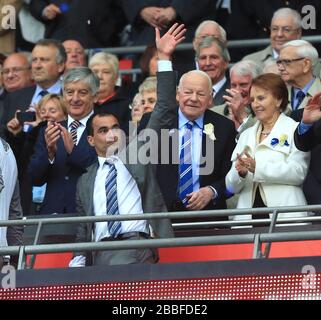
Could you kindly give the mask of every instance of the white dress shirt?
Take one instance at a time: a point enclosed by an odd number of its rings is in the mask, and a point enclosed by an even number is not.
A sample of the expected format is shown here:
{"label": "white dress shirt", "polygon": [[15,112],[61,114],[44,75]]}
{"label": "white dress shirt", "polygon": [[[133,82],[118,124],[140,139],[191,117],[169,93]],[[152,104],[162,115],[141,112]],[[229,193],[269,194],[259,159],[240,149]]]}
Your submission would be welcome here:
{"label": "white dress shirt", "polygon": [[[141,196],[136,182],[120,159],[116,156],[112,156],[106,160],[114,164],[117,171],[117,195],[119,214],[143,214]],[[106,204],[105,181],[110,168],[105,164],[106,158],[98,157],[99,165],[96,176],[94,186],[94,194],[93,199],[95,216],[102,216],[106,215]],[[121,221],[121,233],[134,232],[147,232],[147,224],[146,220],[133,220],[131,221]],[[107,222],[96,222],[95,224],[94,241],[97,242],[106,237],[109,237],[108,226]],[[85,266],[86,260],[86,256],[76,256],[69,262],[69,267],[81,267]]]}
{"label": "white dress shirt", "polygon": [[[113,156],[107,159],[107,161],[114,164],[117,172],[117,196],[119,213],[120,215],[127,214],[141,214],[143,213],[141,197],[137,184],[135,180],[120,159],[116,156]],[[94,195],[93,199],[94,205],[94,212],[96,216],[102,216],[106,215],[106,204],[105,181],[110,169],[109,169],[108,165],[105,165],[106,158],[98,157],[99,165],[94,186]],[[134,220],[130,221],[121,221],[121,233],[134,232],[146,232],[146,227],[147,223],[146,220]],[[95,229],[94,240],[97,242],[106,237],[110,236],[106,222],[100,222],[95,224]]]}

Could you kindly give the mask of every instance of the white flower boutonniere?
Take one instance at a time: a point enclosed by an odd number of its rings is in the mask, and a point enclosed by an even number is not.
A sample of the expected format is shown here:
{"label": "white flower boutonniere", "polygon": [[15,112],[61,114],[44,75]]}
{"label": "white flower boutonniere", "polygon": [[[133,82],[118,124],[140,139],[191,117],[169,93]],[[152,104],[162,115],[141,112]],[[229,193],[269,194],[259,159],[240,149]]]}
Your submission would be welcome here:
{"label": "white flower boutonniere", "polygon": [[209,123],[204,126],[204,128],[203,133],[207,135],[212,141],[215,141],[216,139],[216,137],[214,133],[214,125],[211,123]]}

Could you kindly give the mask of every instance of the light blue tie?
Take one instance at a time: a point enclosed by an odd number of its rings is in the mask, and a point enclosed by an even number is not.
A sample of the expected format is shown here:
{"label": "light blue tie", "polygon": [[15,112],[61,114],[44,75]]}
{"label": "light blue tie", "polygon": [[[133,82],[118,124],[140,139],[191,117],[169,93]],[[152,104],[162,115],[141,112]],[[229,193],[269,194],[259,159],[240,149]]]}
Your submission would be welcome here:
{"label": "light blue tie", "polygon": [[186,195],[193,192],[193,183],[192,164],[191,141],[192,130],[194,123],[190,120],[187,124],[186,122],[180,153],[179,177],[179,197],[185,207],[188,201]]}
{"label": "light blue tie", "polygon": [[[114,164],[111,164],[106,161],[105,164],[108,165],[108,166],[110,170],[106,178],[105,184],[106,198],[106,211],[107,215],[119,215],[118,203],[117,196],[117,172]],[[110,234],[114,238],[118,236],[121,230],[121,221],[108,221],[108,230]]]}

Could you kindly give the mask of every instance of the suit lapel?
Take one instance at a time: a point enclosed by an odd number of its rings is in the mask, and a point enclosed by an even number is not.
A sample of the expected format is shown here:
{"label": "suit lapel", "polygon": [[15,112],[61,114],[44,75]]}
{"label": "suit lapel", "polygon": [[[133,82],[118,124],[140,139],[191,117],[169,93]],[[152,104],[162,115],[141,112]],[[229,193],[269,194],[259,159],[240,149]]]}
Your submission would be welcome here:
{"label": "suit lapel", "polygon": [[88,215],[94,215],[93,198],[94,185],[97,172],[99,164],[98,161],[93,165],[88,168],[88,179],[86,182],[86,186],[88,197],[88,209],[86,213]]}
{"label": "suit lapel", "polygon": [[[209,150],[207,150],[207,146],[208,146],[214,143],[213,148],[215,148],[215,141],[211,140],[208,135],[204,133],[204,127],[208,124],[213,124],[214,128],[214,135],[215,133],[215,124],[212,118],[211,120],[210,117],[211,119],[210,115],[212,111],[209,111],[207,110],[204,115],[204,118],[202,132],[202,146],[201,153],[202,159],[208,159],[207,152],[208,154]],[[204,181],[204,175],[200,175],[199,179],[200,183],[200,187],[204,185],[203,179]],[[204,168],[207,164],[205,161],[204,163],[200,164],[200,168]],[[215,151],[214,153],[214,158],[210,157],[210,160],[215,162]]]}

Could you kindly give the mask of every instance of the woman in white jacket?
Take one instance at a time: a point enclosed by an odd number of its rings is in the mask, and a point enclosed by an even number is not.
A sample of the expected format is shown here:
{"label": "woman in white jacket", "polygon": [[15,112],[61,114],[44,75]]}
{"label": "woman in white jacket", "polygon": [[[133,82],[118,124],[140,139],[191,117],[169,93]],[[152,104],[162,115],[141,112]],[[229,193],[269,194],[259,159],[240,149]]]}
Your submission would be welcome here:
{"label": "woman in white jacket", "polygon": [[[310,153],[299,151],[294,145],[294,132],[298,123],[282,113],[286,108],[288,101],[288,91],[284,82],[278,75],[269,73],[260,76],[253,81],[251,90],[252,108],[258,120],[256,124],[242,133],[232,156],[232,167],[226,177],[226,186],[229,193],[239,194],[237,208],[275,207],[305,205],[306,201],[301,186],[306,176],[310,159]],[[286,217],[305,217],[307,213],[300,212],[298,213],[285,213],[279,214],[279,218]],[[252,219],[250,215],[239,215],[232,218],[236,220]],[[262,216],[253,216],[253,218],[262,218]]]}

